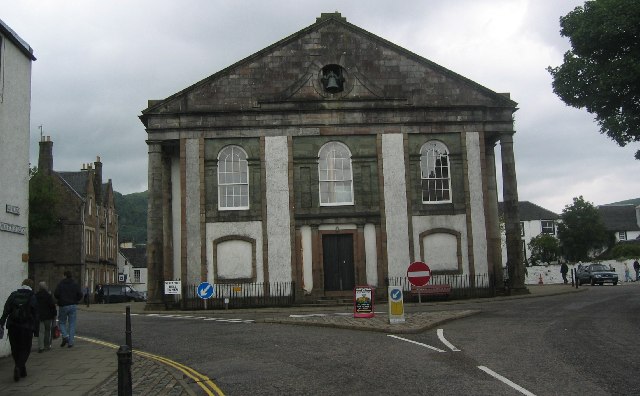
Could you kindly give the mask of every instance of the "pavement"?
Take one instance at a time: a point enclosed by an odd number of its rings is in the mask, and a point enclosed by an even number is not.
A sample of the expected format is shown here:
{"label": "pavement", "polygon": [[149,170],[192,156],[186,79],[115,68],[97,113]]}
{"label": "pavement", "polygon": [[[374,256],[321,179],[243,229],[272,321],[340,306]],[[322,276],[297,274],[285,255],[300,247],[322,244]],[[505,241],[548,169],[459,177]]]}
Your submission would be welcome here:
{"label": "pavement", "polygon": [[[15,395],[99,395],[118,395],[118,365],[117,346],[103,341],[84,337],[80,328],[73,348],[60,348],[60,339],[55,340],[51,350],[37,353],[37,339],[34,339],[32,352],[27,364],[28,376],[17,382],[13,380],[13,359],[9,356],[0,358],[0,394]],[[405,303],[405,322],[389,325],[386,304],[378,304],[375,308],[376,315],[372,318],[353,318],[352,307],[291,307],[216,311],[215,315],[242,316],[254,312],[260,312],[260,318],[256,322],[341,328],[363,331],[377,331],[391,333],[418,333],[447,322],[478,313],[480,309],[469,308],[474,302],[539,297],[584,291],[589,289],[584,287],[577,289],[570,286],[553,284],[555,285],[527,285],[529,293],[520,295],[504,296],[488,299],[446,301],[442,302]],[[222,391],[206,377],[177,362],[141,351],[133,350],[131,375],[133,395],[223,395]],[[153,313],[144,310],[144,303],[100,304],[87,307],[79,306],[80,311],[124,313],[128,304],[132,314]],[[180,311],[171,313],[184,315],[195,314],[202,316],[213,315],[212,311]],[[465,303],[465,310],[458,306]],[[156,313],[168,314],[167,310]]]}

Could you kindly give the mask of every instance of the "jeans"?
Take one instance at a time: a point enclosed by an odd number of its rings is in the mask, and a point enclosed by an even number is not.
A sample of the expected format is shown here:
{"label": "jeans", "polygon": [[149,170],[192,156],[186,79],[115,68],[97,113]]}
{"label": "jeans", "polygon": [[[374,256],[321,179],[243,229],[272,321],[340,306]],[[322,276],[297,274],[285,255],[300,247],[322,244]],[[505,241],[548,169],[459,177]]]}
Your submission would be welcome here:
{"label": "jeans", "polygon": [[39,326],[40,326],[38,340],[38,349],[41,350],[50,348],[52,341],[52,325],[53,319],[47,319],[45,320],[41,320]]}
{"label": "jeans", "polygon": [[59,325],[63,339],[67,339],[68,345],[74,345],[75,330],[76,324],[77,305],[67,305],[59,307],[59,313],[58,315]]}

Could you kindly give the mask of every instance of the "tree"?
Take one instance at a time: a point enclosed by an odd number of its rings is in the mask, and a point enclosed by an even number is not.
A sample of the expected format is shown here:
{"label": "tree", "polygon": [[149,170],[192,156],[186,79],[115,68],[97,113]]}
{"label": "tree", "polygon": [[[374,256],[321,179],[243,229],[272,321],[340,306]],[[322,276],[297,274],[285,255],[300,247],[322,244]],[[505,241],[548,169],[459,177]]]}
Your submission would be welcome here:
{"label": "tree", "polygon": [[[553,90],[566,104],[578,108],[585,108],[589,113],[594,114],[601,131],[621,146],[640,141],[640,2],[636,0],[591,0],[560,18],[561,35],[570,39],[572,50],[565,52],[562,66],[547,68],[553,78]],[[635,154],[635,158],[640,160],[640,149]]]}
{"label": "tree", "polygon": [[558,237],[561,243],[561,247],[567,259],[575,261],[588,259],[590,250],[599,249],[608,244],[610,239],[603,222],[597,209],[594,205],[587,201],[581,196],[577,198],[573,198],[573,204],[565,206],[560,217],[561,221],[558,226]]}
{"label": "tree", "polygon": [[57,212],[57,208],[60,198],[60,196],[57,190],[52,176],[44,174],[43,172],[38,172],[37,168],[30,168],[29,193],[29,240],[37,239],[52,234],[59,226]]}
{"label": "tree", "polygon": [[547,234],[541,234],[533,238],[532,238],[528,245],[531,251],[530,261],[534,265],[539,262],[546,263],[548,264],[557,257],[560,252],[560,248],[558,240],[554,236]]}

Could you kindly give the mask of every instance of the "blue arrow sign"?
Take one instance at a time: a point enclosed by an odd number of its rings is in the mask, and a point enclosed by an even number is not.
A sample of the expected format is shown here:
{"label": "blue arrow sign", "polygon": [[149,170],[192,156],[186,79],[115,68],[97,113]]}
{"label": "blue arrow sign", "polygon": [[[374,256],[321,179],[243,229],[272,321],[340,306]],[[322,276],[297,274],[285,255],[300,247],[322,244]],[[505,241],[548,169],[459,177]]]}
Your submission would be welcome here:
{"label": "blue arrow sign", "polygon": [[214,292],[214,286],[208,282],[202,282],[198,287],[197,292],[198,296],[203,299],[207,299],[211,298]]}
{"label": "blue arrow sign", "polygon": [[402,299],[402,290],[400,289],[392,289],[390,293],[391,299],[394,301],[398,301]]}

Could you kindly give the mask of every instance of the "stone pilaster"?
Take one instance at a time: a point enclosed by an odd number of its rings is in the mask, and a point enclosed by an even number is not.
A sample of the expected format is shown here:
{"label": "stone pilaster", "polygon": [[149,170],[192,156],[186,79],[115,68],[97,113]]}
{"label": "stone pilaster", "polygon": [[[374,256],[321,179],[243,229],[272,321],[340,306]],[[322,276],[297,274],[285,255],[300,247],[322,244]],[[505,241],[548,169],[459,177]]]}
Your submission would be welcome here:
{"label": "stone pilaster", "polygon": [[155,310],[164,306],[163,298],[164,296],[164,273],[163,220],[163,176],[162,147],[159,142],[148,141],[148,204],[147,227],[147,256],[148,284],[147,301],[145,309],[150,310]]}
{"label": "stone pilaster", "polygon": [[502,269],[501,238],[498,205],[498,195],[496,177],[495,154],[495,141],[486,140],[485,155],[487,186],[487,203],[486,207],[487,211],[487,233],[488,247],[487,247],[489,263],[489,273],[494,275],[496,286],[501,287],[504,283],[504,275]]}
{"label": "stone pilaster", "polygon": [[504,210],[507,256],[507,265],[509,277],[509,286],[512,292],[517,293],[528,293],[524,283],[525,278],[521,247],[520,226],[518,204],[518,198],[515,159],[513,148],[513,134],[503,134],[500,139],[502,163],[503,193]]}

